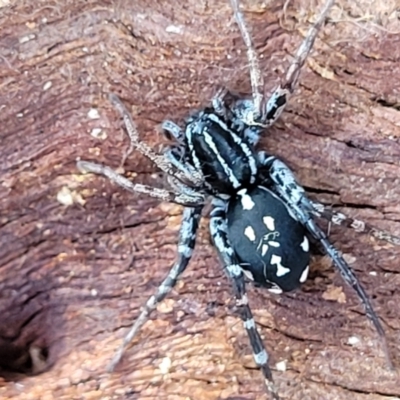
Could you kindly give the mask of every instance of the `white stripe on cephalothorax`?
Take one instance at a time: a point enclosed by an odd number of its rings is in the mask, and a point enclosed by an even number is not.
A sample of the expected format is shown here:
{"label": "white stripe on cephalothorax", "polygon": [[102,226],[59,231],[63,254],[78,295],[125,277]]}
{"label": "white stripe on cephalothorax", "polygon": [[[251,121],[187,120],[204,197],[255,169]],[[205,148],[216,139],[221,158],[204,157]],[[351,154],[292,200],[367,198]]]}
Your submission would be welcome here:
{"label": "white stripe on cephalothorax", "polygon": [[237,188],[241,186],[240,182],[237,179],[233,172],[219,152],[213,139],[212,135],[208,132],[207,128],[203,128],[203,136],[205,141],[209,147],[214,153],[218,161],[222,167],[229,180],[234,188]]}
{"label": "white stripe on cephalothorax", "polygon": [[229,132],[235,143],[240,146],[247,158],[247,164],[250,168],[251,172],[251,178],[250,183],[254,183],[258,171],[256,159],[247,143],[243,141],[243,139],[230,129],[228,127],[225,122],[220,119],[217,115],[213,114],[209,114],[208,117],[210,120],[218,124],[225,131]]}
{"label": "white stripe on cephalothorax", "polygon": [[198,158],[194,149],[192,138],[192,133],[190,129],[187,129],[186,131],[186,135],[189,148],[192,159],[195,166],[198,171],[201,171],[201,164],[199,159]]}

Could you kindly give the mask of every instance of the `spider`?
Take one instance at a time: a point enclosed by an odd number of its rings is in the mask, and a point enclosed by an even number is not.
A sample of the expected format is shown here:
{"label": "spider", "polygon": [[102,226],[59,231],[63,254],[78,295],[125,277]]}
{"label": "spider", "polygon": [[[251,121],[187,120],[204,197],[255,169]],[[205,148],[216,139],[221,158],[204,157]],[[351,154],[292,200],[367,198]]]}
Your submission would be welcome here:
{"label": "spider", "polygon": [[350,227],[360,232],[368,232],[378,238],[399,245],[400,239],[360,221],[350,218],[308,198],[304,190],[297,182],[291,170],[279,159],[262,151],[255,151],[262,132],[274,123],[283,111],[296,86],[301,69],[335,0],[327,0],[316,21],[309,30],[289,67],[284,79],[267,101],[263,93],[263,81],[254,47],[237,0],[231,0],[234,15],[245,44],[250,68],[252,99],[242,99],[222,89],[212,100],[211,106],[201,110],[188,117],[183,128],[168,119],[162,125],[165,135],[175,140],[175,144],[166,148],[162,155],[140,140],[135,123],[120,99],[114,93],[109,96],[111,103],[122,116],[132,147],[153,161],[168,178],[170,189],[162,189],[134,183],[106,166],[88,161],[78,161],[77,166],[81,171],[99,174],[132,192],[145,194],[184,206],[177,251],[177,259],[154,295],[150,296],[108,368],[113,370],[122,357],[126,347],[138,333],[150,314],[172,289],[190,261],[195,245],[196,234],[204,205],[211,199],[210,233],[225,272],[231,280],[239,312],[250,341],[255,362],[262,371],[267,391],[274,400],[279,399],[268,362],[268,355],[256,327],[246,294],[245,277],[276,293],[295,289],[307,279],[310,255],[309,237],[318,242],[330,257],[344,279],[357,293],[381,340],[386,357],[391,367],[384,331],[367,295],[349,266],[338,251],[333,246],[317,223],[318,218],[324,218],[333,223]]}

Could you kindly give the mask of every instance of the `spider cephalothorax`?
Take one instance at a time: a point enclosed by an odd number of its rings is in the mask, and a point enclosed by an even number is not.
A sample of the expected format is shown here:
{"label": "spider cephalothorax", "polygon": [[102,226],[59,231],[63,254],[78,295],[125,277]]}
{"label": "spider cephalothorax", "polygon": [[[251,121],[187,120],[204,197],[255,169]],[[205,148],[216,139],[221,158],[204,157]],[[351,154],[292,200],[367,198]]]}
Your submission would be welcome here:
{"label": "spider cephalothorax", "polygon": [[[190,117],[184,131],[180,131],[170,123],[164,124],[164,129],[168,130],[184,146],[184,156],[191,167],[200,172],[203,177],[204,189],[212,195],[231,195],[241,188],[254,184],[258,173],[258,159],[254,149],[245,138],[244,129],[234,129],[231,125],[230,120],[223,115],[219,115],[215,109],[206,109]],[[180,160],[176,160],[175,165],[179,168]]]}
{"label": "spider cephalothorax", "polygon": [[263,82],[254,48],[236,0],[231,0],[235,16],[247,49],[252,87],[252,99],[236,99],[226,102],[227,92],[222,90],[212,101],[212,106],[191,115],[183,128],[170,121],[165,121],[162,126],[167,136],[175,140],[175,145],[167,148],[163,154],[158,154],[140,140],[134,122],[117,96],[110,95],[111,102],[122,116],[133,147],[153,161],[168,177],[171,189],[160,189],[133,183],[106,166],[86,161],[79,161],[78,166],[82,171],[101,174],[130,191],[145,194],[185,206],[178,244],[178,256],[169,273],[156,292],[147,302],[111,363],[112,370],[119,361],[124,350],[159,302],[167,295],[189,263],[195,244],[196,233],[204,204],[210,199],[213,205],[210,221],[210,231],[215,248],[232,283],[239,311],[250,340],[255,361],[263,373],[267,390],[274,399],[279,398],[274,385],[266,351],[253,319],[246,295],[245,276],[262,286],[276,292],[293,290],[306,280],[309,267],[309,237],[319,243],[330,257],[347,283],[354,288],[381,338],[387,355],[384,331],[368,297],[349,266],[333,246],[317,223],[318,218],[323,217],[334,223],[351,226],[360,231],[367,231],[394,244],[400,244],[400,239],[333,211],[319,203],[309,200],[304,190],[297,182],[292,172],[282,161],[264,152],[257,151],[255,147],[264,129],[273,124],[283,110],[290,95],[294,90],[301,68],[311,49],[316,36],[334,1],[328,0],[297,52],[281,84],[266,101],[262,92]]}

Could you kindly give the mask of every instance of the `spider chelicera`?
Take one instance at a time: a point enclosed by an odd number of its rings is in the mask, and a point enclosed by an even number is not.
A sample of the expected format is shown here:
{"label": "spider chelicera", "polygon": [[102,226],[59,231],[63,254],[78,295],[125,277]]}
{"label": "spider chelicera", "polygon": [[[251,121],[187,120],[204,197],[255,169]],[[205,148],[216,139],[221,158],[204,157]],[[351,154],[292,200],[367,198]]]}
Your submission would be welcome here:
{"label": "spider chelicera", "polygon": [[338,251],[332,245],[316,221],[322,217],[333,223],[349,226],[360,232],[368,232],[376,237],[398,245],[400,239],[360,221],[349,218],[309,199],[289,168],[277,158],[255,148],[263,131],[274,123],[282,112],[295,88],[300,71],[334,2],[327,0],[315,23],[309,30],[280,85],[267,101],[263,93],[263,81],[255,51],[237,0],[231,0],[233,11],[247,50],[252,88],[252,99],[237,98],[226,91],[220,91],[212,101],[212,105],[188,117],[183,128],[170,121],[165,121],[162,126],[167,136],[174,139],[177,144],[166,148],[162,154],[157,153],[140,139],[134,122],[123,104],[116,95],[110,94],[110,101],[122,116],[132,147],[153,161],[167,176],[171,188],[161,189],[133,183],[106,166],[87,161],[78,161],[78,168],[83,172],[91,172],[105,176],[118,185],[134,193],[141,193],[185,206],[178,244],[178,258],[154,295],[149,298],[110,364],[111,371],[120,360],[126,347],[130,343],[156,306],[172,289],[191,259],[202,210],[208,199],[212,202],[210,229],[212,239],[225,271],[231,280],[241,319],[248,334],[256,363],[262,371],[267,389],[272,398],[279,399],[268,363],[268,356],[256,327],[246,294],[245,276],[258,284],[278,293],[295,289],[307,279],[310,255],[309,238],[319,243],[332,260],[346,282],[355,290],[380,337],[387,358],[390,365],[384,330],[364,290],[349,266]]}

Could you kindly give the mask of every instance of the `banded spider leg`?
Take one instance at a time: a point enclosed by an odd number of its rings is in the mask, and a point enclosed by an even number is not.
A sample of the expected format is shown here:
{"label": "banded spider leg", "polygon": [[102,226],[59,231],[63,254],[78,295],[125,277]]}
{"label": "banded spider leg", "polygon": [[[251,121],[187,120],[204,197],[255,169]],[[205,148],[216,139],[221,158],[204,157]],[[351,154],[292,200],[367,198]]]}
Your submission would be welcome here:
{"label": "banded spider leg", "polygon": [[[279,117],[287,104],[289,96],[293,93],[296,87],[301,70],[312,48],[318,33],[327,17],[328,14],[334,3],[334,0],[327,0],[323,8],[320,12],[315,22],[309,29],[302,43],[298,49],[288,69],[285,77],[266,102],[265,101],[263,76],[260,69],[258,58],[242,13],[239,8],[238,0],[231,0],[232,7],[234,11],[235,18],[238,25],[247,50],[247,56],[249,63],[250,76],[252,89],[252,103],[247,100],[237,101],[234,112],[240,120],[249,126],[255,126],[266,128],[272,125]],[[220,110],[225,93],[221,92],[216,97],[214,104],[218,105]]]}
{"label": "banded spider leg", "polygon": [[[179,164],[171,151],[163,155],[156,154],[147,144],[140,141],[134,122],[121,102],[115,95],[111,95],[110,100],[120,113],[124,120],[126,129],[130,138],[131,146],[150,159],[163,171],[167,174],[173,190],[162,189],[140,184],[135,184],[109,167],[97,163],[79,160],[76,166],[84,173],[93,173],[105,176],[114,183],[131,192],[145,194],[165,201],[187,206],[184,210],[178,245],[178,256],[176,261],[155,294],[148,299],[139,316],[128,333],[125,337],[121,346],[116,353],[111,362],[108,369],[112,371],[122,358],[125,349],[135,336],[156,306],[170,291],[175,285],[177,280],[189,263],[195,244],[196,234],[202,210],[206,197],[201,190],[196,190],[182,182],[192,181],[192,186],[199,185],[202,181],[201,174],[193,175],[195,177],[188,176],[188,171],[191,172],[185,164]],[[175,126],[166,126],[167,129],[177,132]]]}
{"label": "banded spider leg", "polygon": [[186,268],[191,258],[195,245],[195,240],[201,214],[202,206],[198,206],[193,208],[188,207],[184,209],[183,217],[180,230],[180,234],[178,244],[178,257],[169,272],[167,276],[158,288],[155,294],[149,298],[126,336],[124,337],[122,345],[118,349],[108,367],[108,371],[112,372],[120,361],[126,348],[137,334],[142,326],[148,319],[150,314],[172,289],[180,276]]}
{"label": "banded spider leg", "polygon": [[104,176],[114,183],[133,193],[138,193],[143,194],[160,199],[160,200],[188,206],[196,206],[205,202],[205,197],[200,193],[194,191],[190,188],[180,184],[185,190],[181,192],[157,188],[141,184],[135,184],[109,167],[101,164],[80,160],[76,162],[78,169],[83,173],[92,173]]}
{"label": "banded spider leg", "polygon": [[273,380],[272,373],[268,364],[268,355],[262,340],[257,330],[255,322],[250,308],[248,302],[245,285],[244,274],[228,238],[227,228],[226,207],[226,203],[216,198],[213,202],[214,208],[211,214],[210,225],[210,232],[215,246],[223,264],[224,270],[231,280],[240,316],[247,332],[252,349],[255,362],[261,370],[263,374],[266,388],[274,400],[280,400]]}
{"label": "banded spider leg", "polygon": [[[192,186],[201,186],[203,182],[203,177],[197,170],[191,169],[190,171],[186,170],[180,170],[176,164],[172,163],[168,155],[155,153],[152,148],[142,141],[140,140],[136,125],[133,120],[130,114],[127,110],[125,106],[115,94],[110,94],[109,99],[111,103],[120,114],[124,122],[126,131],[130,140],[130,148],[127,153],[130,153],[131,149],[135,148],[142,154],[155,163],[160,170],[179,181],[188,182]],[[181,132],[178,126],[172,122],[166,121],[163,127],[174,135],[178,141],[181,137]]]}
{"label": "banded spider leg", "polygon": [[[355,275],[351,268],[339,252],[329,241],[326,235],[320,227],[315,223],[314,216],[332,216],[332,214],[323,213],[318,205],[319,211],[316,210],[317,203],[309,201],[303,188],[297,182],[292,172],[286,164],[272,156],[264,159],[264,164],[269,170],[269,175],[273,183],[273,189],[285,202],[292,211],[300,223],[304,225],[312,236],[320,243],[332,260],[334,265],[339,271],[345,282],[355,291],[364,307],[367,316],[374,326],[379,336],[388,366],[392,370],[394,369],[389,352],[385,332],[379,319],[375,312],[367,294]],[[400,242],[399,238],[389,235],[392,241]],[[342,221],[344,221],[343,215],[340,215]]]}
{"label": "banded spider leg", "polygon": [[311,212],[316,216],[320,218],[323,218],[332,223],[336,225],[342,226],[354,229],[357,232],[362,233],[369,234],[379,240],[385,241],[394,245],[400,245],[400,238],[386,231],[378,229],[367,222],[356,219],[349,217],[342,213],[334,210],[327,206],[318,202],[310,200],[309,202],[312,208]]}

